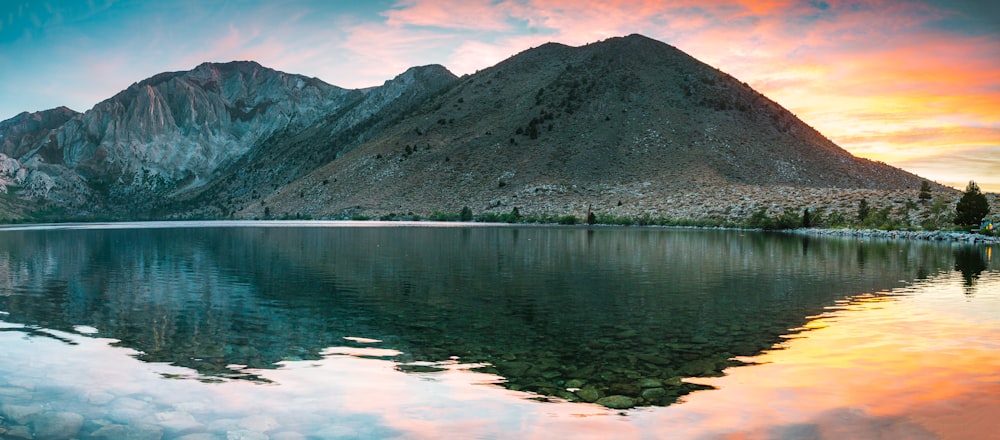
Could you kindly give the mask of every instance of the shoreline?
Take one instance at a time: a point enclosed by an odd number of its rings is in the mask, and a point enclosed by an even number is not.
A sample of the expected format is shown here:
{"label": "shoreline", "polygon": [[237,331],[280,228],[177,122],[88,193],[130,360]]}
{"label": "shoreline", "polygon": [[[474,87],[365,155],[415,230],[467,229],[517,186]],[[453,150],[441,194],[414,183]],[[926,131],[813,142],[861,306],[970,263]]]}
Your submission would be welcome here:
{"label": "shoreline", "polygon": [[943,242],[991,245],[1000,243],[1000,236],[989,236],[977,233],[958,232],[937,230],[933,231],[880,230],[872,229],[857,229],[801,228],[784,230],[779,232],[801,235],[832,237],[848,237],[864,239],[905,240]]}
{"label": "shoreline", "polygon": [[324,219],[290,220],[161,220],[73,222],[30,223],[8,224],[0,225],[0,231],[43,229],[92,229],[170,228],[226,226],[230,227],[267,226],[273,227],[278,226],[420,226],[548,226],[642,228],[719,230],[769,232],[806,236],[851,238],[877,240],[905,240],[984,245],[993,245],[1000,244],[1000,236],[989,236],[978,233],[935,230],[923,231],[835,228],[823,228],[767,229],[719,226],[614,224],[602,223],[589,224],[585,223],[564,224],[544,222],[494,222],[438,220],[374,220]]}

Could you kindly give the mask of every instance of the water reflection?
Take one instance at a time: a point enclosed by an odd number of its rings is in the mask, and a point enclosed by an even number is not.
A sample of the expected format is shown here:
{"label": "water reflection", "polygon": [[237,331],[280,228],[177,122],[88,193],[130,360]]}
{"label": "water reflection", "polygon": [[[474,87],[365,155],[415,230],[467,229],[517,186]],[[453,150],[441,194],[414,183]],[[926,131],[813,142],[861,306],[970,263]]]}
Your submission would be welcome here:
{"label": "water reflection", "polygon": [[723,369],[740,364],[734,356],[752,356],[785,340],[781,337],[845,295],[900,287],[921,274],[948,271],[959,258],[930,245],[910,243],[868,243],[743,232],[535,228],[303,228],[266,227],[162,229],[6,231],[0,235],[0,309],[10,313],[8,321],[72,333],[80,324],[98,329],[95,336],[114,339],[140,360],[194,369],[202,380],[234,379],[267,382],[260,372],[293,362],[324,359],[330,347],[388,350],[401,371],[430,371],[456,359],[494,377],[507,388],[573,401],[597,401],[609,406],[664,405],[705,386],[683,378],[721,375]]}
{"label": "water reflection", "polygon": [[954,270],[961,272],[966,288],[965,294],[970,295],[975,293],[974,286],[981,273],[987,269],[985,254],[993,249],[990,247],[968,246],[963,246],[956,249],[954,253],[955,263]]}

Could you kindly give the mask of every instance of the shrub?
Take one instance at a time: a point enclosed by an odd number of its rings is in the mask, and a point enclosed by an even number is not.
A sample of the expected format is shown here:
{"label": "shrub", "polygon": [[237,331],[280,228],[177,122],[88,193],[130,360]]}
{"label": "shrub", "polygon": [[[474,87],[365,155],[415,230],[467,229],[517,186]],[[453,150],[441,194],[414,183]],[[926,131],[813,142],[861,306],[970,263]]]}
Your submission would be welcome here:
{"label": "shrub", "polygon": [[559,224],[564,225],[574,225],[578,223],[578,220],[576,216],[572,215],[563,215],[565,216],[560,216],[557,221]]}

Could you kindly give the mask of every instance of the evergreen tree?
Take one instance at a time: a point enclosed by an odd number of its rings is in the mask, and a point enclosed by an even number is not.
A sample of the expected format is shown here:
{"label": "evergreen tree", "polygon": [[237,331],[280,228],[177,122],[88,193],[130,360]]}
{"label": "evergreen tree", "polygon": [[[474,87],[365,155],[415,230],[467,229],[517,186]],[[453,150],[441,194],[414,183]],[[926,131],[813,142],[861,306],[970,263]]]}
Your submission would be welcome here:
{"label": "evergreen tree", "polygon": [[918,197],[922,201],[928,201],[932,199],[931,190],[930,185],[928,181],[924,180],[922,182]]}
{"label": "evergreen tree", "polygon": [[473,214],[471,210],[472,209],[467,206],[465,206],[461,209],[459,217],[460,221],[467,222],[472,220],[473,218]]}
{"label": "evergreen tree", "polygon": [[859,203],[857,213],[857,219],[859,223],[863,223],[868,217],[870,213],[871,208],[868,203],[867,199],[862,199]]}
{"label": "evergreen tree", "polygon": [[956,207],[956,213],[955,224],[962,226],[978,226],[989,212],[990,209],[985,195],[982,194],[978,186],[974,181],[970,181],[965,191],[959,201]]}
{"label": "evergreen tree", "polygon": [[802,227],[805,228],[810,228],[811,226],[812,220],[810,212],[808,208],[805,208],[803,212],[802,219]]}

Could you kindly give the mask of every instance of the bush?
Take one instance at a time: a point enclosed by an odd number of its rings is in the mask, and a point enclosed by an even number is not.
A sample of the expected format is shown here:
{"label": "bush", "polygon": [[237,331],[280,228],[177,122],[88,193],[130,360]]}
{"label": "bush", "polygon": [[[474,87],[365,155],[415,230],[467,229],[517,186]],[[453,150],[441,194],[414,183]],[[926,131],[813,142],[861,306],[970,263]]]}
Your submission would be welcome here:
{"label": "bush", "polygon": [[563,215],[565,216],[561,216],[557,219],[558,224],[565,225],[574,225],[578,223],[578,220],[576,216],[572,215]]}
{"label": "bush", "polygon": [[459,214],[459,220],[464,222],[468,222],[472,220],[473,218],[473,214],[471,208],[467,206],[464,206],[461,210]]}

